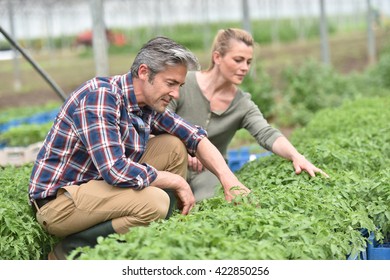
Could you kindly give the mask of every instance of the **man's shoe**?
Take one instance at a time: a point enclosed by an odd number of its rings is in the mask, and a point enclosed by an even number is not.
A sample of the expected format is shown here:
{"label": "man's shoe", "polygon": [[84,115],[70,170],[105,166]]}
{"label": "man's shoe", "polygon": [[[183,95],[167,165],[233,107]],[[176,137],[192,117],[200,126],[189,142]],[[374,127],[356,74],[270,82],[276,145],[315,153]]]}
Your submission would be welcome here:
{"label": "man's shoe", "polygon": [[67,260],[67,256],[74,250],[79,247],[89,246],[90,247],[94,247],[97,243],[97,238],[100,236],[105,237],[115,232],[112,226],[112,221],[111,220],[104,222],[91,227],[85,230],[68,236],[58,243],[48,255],[48,260]]}
{"label": "man's shoe", "polygon": [[48,255],[48,260],[59,260],[56,256],[54,252],[55,251],[51,251]]}
{"label": "man's shoe", "polygon": [[[75,243],[73,243],[74,246],[68,248],[69,251],[67,253],[63,250],[64,246],[64,243],[69,242],[70,237],[71,236],[67,237],[63,240],[58,243],[48,255],[48,260],[66,260],[67,258],[67,256],[65,256],[71,252],[71,251],[77,247]],[[68,244],[71,245],[72,243]]]}

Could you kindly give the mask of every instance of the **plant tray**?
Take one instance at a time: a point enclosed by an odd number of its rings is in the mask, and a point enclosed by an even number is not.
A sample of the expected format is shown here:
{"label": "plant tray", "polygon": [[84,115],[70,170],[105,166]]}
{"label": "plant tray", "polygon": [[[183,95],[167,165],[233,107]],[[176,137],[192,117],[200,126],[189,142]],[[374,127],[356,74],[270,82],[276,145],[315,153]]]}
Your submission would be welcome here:
{"label": "plant tray", "polygon": [[390,260],[390,243],[385,243],[381,244],[377,241],[375,239],[374,233],[371,233],[368,239],[367,250],[367,259],[370,260]]}

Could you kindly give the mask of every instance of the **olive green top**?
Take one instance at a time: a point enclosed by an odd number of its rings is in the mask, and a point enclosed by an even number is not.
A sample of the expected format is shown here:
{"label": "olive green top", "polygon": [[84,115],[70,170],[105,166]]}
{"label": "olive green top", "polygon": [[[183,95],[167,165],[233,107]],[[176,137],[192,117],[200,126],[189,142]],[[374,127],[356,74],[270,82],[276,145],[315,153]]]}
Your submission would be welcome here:
{"label": "olive green top", "polygon": [[282,133],[275,128],[271,127],[267,121],[263,116],[257,105],[251,99],[251,95],[238,89],[236,95],[228,108],[222,112],[211,112],[210,103],[202,93],[196,79],[195,71],[190,71],[187,75],[185,83],[180,89],[180,98],[171,102],[168,107],[170,110],[175,112],[182,117],[193,124],[201,126],[207,131],[209,140],[218,148],[222,155],[226,156],[227,148],[237,130],[242,128],[247,129],[250,133],[262,147],[270,151],[274,142]]}

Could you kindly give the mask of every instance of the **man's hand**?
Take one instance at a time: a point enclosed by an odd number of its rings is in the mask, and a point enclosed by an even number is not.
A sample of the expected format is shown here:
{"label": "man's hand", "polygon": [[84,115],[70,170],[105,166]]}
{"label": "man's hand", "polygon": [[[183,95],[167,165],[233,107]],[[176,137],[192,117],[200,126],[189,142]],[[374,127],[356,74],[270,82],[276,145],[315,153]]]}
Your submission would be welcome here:
{"label": "man's hand", "polygon": [[177,189],[176,193],[178,198],[178,208],[182,211],[181,214],[185,215],[189,214],[189,213],[195,205],[195,203],[196,201],[191,189],[188,184],[188,188],[184,187]]}
{"label": "man's hand", "polygon": [[244,196],[248,195],[251,191],[241,183],[237,181],[237,184],[235,185],[231,185],[230,187],[226,188],[224,188],[224,192],[225,200],[229,202],[230,202],[237,196]]}
{"label": "man's hand", "polygon": [[178,175],[170,172],[164,171],[158,171],[158,175],[156,179],[152,183],[152,185],[158,187],[162,189],[173,189],[175,192],[178,199],[178,205],[181,210],[183,215],[187,215],[191,210],[194,206],[196,201],[191,189],[189,185],[185,179]]}

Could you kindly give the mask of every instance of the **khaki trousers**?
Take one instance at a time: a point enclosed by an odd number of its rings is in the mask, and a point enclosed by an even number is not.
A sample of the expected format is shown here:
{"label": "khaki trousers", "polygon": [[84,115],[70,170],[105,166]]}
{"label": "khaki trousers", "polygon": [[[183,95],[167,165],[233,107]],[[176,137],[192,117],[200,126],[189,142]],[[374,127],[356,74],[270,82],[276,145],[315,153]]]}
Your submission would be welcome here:
{"label": "khaki trousers", "polygon": [[[83,230],[100,223],[108,220],[112,220],[112,225],[116,233],[126,233],[131,227],[140,226],[145,226],[152,222],[166,217],[169,209],[170,201],[168,194],[163,190],[159,188],[151,186],[145,188],[141,190],[135,190],[131,188],[122,188],[110,185],[103,181],[97,181],[93,180],[84,184],[68,186],[61,188],[57,193],[57,198],[46,204],[37,211],[37,220],[46,231],[58,237],[64,237]],[[149,139],[146,150],[139,163],[147,163],[153,166],[158,170],[171,172],[186,178],[187,168],[187,152],[183,143],[177,138],[168,134],[164,134]]]}

